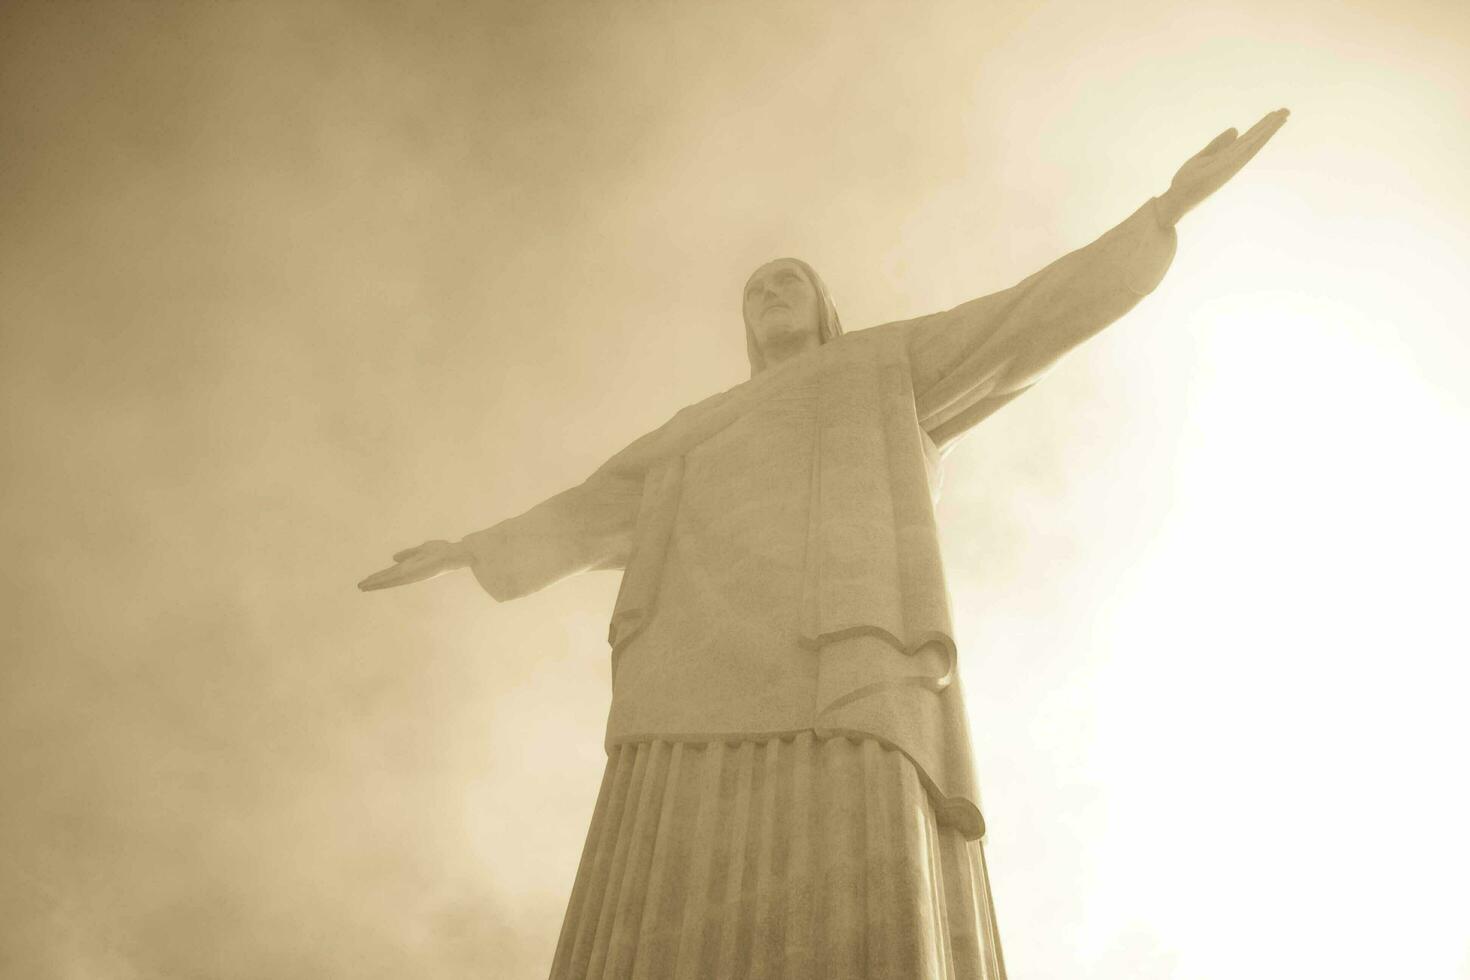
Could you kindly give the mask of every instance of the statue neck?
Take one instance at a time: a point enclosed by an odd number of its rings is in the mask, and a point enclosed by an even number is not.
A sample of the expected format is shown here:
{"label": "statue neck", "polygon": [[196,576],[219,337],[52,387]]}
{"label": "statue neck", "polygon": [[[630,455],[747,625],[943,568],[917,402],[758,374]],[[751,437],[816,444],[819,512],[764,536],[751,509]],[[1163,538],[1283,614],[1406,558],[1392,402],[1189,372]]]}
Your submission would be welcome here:
{"label": "statue neck", "polygon": [[784,342],[776,342],[762,348],[762,353],[767,370],[820,346],[820,339],[810,334],[805,334]]}

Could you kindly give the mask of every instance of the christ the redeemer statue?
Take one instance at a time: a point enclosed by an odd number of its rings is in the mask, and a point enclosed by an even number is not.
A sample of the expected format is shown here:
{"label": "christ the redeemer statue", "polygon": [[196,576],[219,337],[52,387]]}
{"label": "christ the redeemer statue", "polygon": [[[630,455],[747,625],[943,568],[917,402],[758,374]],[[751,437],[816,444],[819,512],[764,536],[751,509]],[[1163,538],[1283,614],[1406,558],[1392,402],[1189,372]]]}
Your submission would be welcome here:
{"label": "christ the redeemer statue", "polygon": [[758,268],[745,286],[743,308],[752,378],[685,409],[611,458],[586,480],[524,513],[454,542],[435,540],[394,555],[395,565],[360,582],[363,590],[398,586],[467,566],[490,596],[505,602],[591,568],[624,570],[611,624],[612,696],[606,736],[607,766],[552,966],[553,978],[997,978],[1005,976],[980,840],[984,833],[934,514],[941,457],[963,433],[1031,386],[1058,358],[1126,313],[1159,283],[1176,251],[1176,221],[1235,174],[1288,118],[1281,108],[1241,135],[1227,129],[1181,167],[1169,188],[1098,239],[1008,289],[933,315],[845,334],[823,281],[804,262],[782,258]]}

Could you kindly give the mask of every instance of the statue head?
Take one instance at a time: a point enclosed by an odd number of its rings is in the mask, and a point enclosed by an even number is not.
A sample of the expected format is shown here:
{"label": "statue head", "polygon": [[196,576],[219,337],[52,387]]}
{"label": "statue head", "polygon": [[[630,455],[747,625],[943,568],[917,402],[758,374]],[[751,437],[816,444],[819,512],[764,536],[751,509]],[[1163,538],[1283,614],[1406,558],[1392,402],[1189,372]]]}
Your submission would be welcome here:
{"label": "statue head", "polygon": [[821,279],[807,263],[793,258],[780,258],[761,266],[751,275],[746,284],[742,308],[752,377],[761,372],[773,361],[825,343],[842,335],[842,326],[829,292]]}

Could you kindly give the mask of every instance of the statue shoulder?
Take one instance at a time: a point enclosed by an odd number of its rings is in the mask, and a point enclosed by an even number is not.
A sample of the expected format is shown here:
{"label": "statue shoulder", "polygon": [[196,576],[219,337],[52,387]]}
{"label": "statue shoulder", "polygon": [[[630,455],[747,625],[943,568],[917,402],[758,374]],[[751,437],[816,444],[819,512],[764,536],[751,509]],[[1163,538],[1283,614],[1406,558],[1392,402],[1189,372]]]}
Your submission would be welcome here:
{"label": "statue shoulder", "polygon": [[847,333],[838,339],[838,343],[846,343],[854,345],[884,345],[891,346],[904,344],[913,325],[926,318],[921,317],[917,320],[912,319],[887,322]]}
{"label": "statue shoulder", "polygon": [[831,363],[848,363],[854,357],[866,361],[874,358],[886,362],[901,360],[906,356],[910,328],[914,321],[894,321],[846,333],[823,347]]}

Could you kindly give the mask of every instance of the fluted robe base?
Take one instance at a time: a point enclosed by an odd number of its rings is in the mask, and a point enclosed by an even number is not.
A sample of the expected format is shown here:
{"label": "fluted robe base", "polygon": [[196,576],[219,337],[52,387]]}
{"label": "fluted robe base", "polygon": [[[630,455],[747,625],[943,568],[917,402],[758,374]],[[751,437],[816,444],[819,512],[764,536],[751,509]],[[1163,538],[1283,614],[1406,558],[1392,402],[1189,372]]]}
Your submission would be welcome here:
{"label": "fluted robe base", "polygon": [[640,742],[613,747],[551,970],[553,980],[593,978],[774,978],[1003,980],[1004,972],[981,844],[938,822],[914,766],[903,754],[868,738],[819,738],[809,732],[762,741]]}

